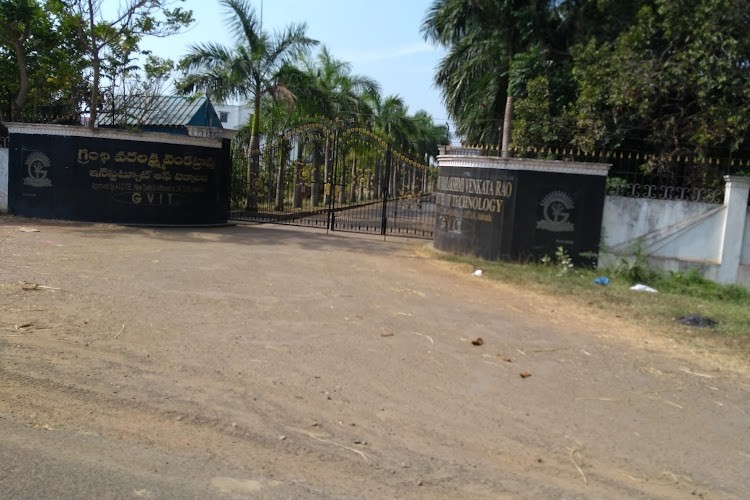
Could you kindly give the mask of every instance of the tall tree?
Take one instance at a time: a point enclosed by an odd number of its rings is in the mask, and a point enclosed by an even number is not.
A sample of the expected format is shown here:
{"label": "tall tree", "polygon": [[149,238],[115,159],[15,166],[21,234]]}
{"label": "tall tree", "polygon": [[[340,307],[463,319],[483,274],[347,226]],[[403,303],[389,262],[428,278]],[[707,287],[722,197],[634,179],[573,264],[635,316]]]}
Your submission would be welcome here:
{"label": "tall tree", "polygon": [[258,206],[258,193],[256,184],[260,170],[260,149],[261,103],[262,97],[290,91],[278,77],[281,70],[290,60],[318,42],[306,36],[306,24],[291,24],[282,31],[271,34],[263,30],[260,20],[248,0],[220,0],[227,13],[227,24],[235,39],[235,46],[227,47],[216,43],[208,42],[191,46],[189,54],[180,63],[188,75],[177,86],[187,92],[202,89],[210,90],[220,101],[235,97],[253,100],[253,109],[247,182],[247,210],[256,211]]}
{"label": "tall tree", "polygon": [[19,82],[18,91],[11,104],[11,120],[20,120],[21,113],[27,99],[31,85],[29,77],[26,58],[27,54],[27,45],[33,24],[37,21],[42,13],[40,7],[35,0],[13,0],[0,3],[0,29],[2,33],[4,43],[11,46],[16,58]]}
{"label": "tall tree", "polygon": [[[378,83],[370,77],[352,74],[351,63],[335,58],[324,45],[318,53],[316,58],[303,61],[303,66],[310,79],[312,87],[309,91],[315,98],[310,104],[309,110],[330,121],[352,126],[362,122],[364,118],[371,112],[365,95],[379,95],[380,87]],[[331,179],[333,156],[333,131],[327,134],[324,153],[324,182],[328,184]],[[330,191],[324,197],[323,203],[329,202]]]}
{"label": "tall tree", "polygon": [[385,137],[397,147],[405,149],[410,149],[412,138],[416,130],[416,125],[408,113],[408,108],[402,97],[395,95],[391,95],[381,98],[377,95],[371,94],[367,96],[371,103],[372,113],[370,120],[370,126],[376,132]]}
{"label": "tall tree", "polygon": [[11,0],[0,3],[0,86],[2,90],[4,103],[0,108],[3,117],[18,121],[30,118],[32,114],[45,114],[47,119],[59,120],[62,115],[68,115],[68,120],[77,111],[84,85],[82,77],[81,49],[71,30],[65,6],[56,0]]}
{"label": "tall tree", "polygon": [[145,36],[165,37],[179,32],[193,22],[192,11],[174,6],[186,0],[125,0],[113,18],[105,19],[102,9],[102,0],[71,0],[67,2],[59,1],[70,4],[79,40],[85,49],[91,73],[91,85],[88,109],[90,115],[89,126],[94,127],[101,102],[101,80],[104,73],[111,72],[112,78],[121,69],[120,62],[130,63],[132,54],[137,53],[140,41]]}
{"label": "tall tree", "polygon": [[419,110],[414,114],[413,119],[415,126],[415,131],[413,143],[413,153],[418,159],[436,157],[439,153],[438,147],[449,143],[448,127],[445,125],[439,125],[435,124],[432,117],[425,110]]}
{"label": "tall tree", "polygon": [[561,3],[556,1],[500,0],[434,0],[422,25],[422,32],[425,38],[448,49],[448,53],[440,63],[434,80],[441,90],[449,112],[457,124],[458,132],[470,141],[494,142],[502,129],[503,152],[507,152],[510,141],[514,97],[522,86],[522,72],[514,68],[514,62],[528,52],[548,45],[552,16],[551,7]]}
{"label": "tall tree", "polygon": [[317,109],[311,109],[327,119],[345,121],[352,123],[358,120],[358,116],[367,115],[370,111],[364,98],[364,94],[379,95],[380,87],[378,83],[370,77],[353,74],[351,63],[335,58],[330,52],[327,47],[323,46],[315,59],[308,59],[303,62],[303,68],[312,78],[312,84],[318,98],[317,103]]}
{"label": "tall tree", "polygon": [[[571,48],[587,40],[612,40],[631,23],[638,6],[646,0],[434,0],[422,25],[424,37],[447,48],[448,52],[439,65],[435,77],[451,116],[456,121],[458,134],[468,141],[496,145],[501,138],[502,150],[507,153],[511,139],[523,141],[538,137],[563,135],[572,104],[578,92],[574,81]],[[537,122],[542,116],[562,117],[544,133],[526,128],[539,126]],[[531,99],[516,110],[515,102]],[[519,111],[518,122],[514,119],[515,111]],[[517,135],[512,129],[521,125]]]}
{"label": "tall tree", "polygon": [[706,155],[721,150],[724,154],[736,151],[748,139],[750,108],[750,40],[746,34],[750,23],[750,3],[744,0],[686,0],[681,2],[654,0],[646,3],[637,12],[635,20],[612,40],[592,39],[575,50],[575,78],[581,92],[575,107],[577,125],[576,142],[585,147],[627,147],[667,154],[697,153]]}

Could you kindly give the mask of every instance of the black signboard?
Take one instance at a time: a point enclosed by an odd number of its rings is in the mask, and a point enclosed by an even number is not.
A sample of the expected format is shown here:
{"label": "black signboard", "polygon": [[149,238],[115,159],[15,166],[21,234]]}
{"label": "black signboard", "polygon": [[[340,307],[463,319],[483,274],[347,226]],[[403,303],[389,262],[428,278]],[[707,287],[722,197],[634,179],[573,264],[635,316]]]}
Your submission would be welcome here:
{"label": "black signboard", "polygon": [[598,254],[605,193],[606,176],[596,175],[585,175],[530,171],[519,172],[519,194],[517,205],[516,233],[514,233],[513,254],[515,258],[553,256],[558,247],[563,247],[577,265],[592,262],[588,254]]}
{"label": "black signboard", "polygon": [[589,255],[597,253],[600,239],[606,177],[602,175],[589,175],[506,168],[440,166],[439,174],[436,199],[437,217],[434,244],[437,249],[459,254],[472,255],[491,260],[539,258],[545,255],[554,255],[558,247],[563,247],[572,257],[576,264],[591,263]]}
{"label": "black signboard", "polygon": [[512,249],[512,235],[514,224],[514,213],[517,185],[517,175],[514,171],[485,168],[457,167],[440,167],[436,196],[436,227],[434,243],[435,247],[442,250],[462,254],[473,254],[489,260],[497,260],[510,257]]}
{"label": "black signboard", "polygon": [[147,224],[209,224],[226,222],[228,215],[230,157],[228,140],[219,147],[179,144],[141,140],[79,136],[48,135],[33,133],[11,133],[9,167],[9,207],[12,212],[24,216],[73,220]]}

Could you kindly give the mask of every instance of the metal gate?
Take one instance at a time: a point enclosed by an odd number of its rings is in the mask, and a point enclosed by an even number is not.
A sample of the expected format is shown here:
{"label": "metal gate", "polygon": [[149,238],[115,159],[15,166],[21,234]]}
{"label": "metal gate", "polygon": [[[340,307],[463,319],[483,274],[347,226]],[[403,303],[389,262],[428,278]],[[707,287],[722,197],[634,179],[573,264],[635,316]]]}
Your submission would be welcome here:
{"label": "metal gate", "polygon": [[271,136],[261,144],[258,169],[255,173],[250,166],[250,153],[247,141],[234,140],[230,219],[307,226],[329,230],[432,239],[435,220],[435,208],[432,190],[438,170],[410,157],[393,147],[391,143],[367,129],[350,127],[346,128],[333,124],[313,123]]}

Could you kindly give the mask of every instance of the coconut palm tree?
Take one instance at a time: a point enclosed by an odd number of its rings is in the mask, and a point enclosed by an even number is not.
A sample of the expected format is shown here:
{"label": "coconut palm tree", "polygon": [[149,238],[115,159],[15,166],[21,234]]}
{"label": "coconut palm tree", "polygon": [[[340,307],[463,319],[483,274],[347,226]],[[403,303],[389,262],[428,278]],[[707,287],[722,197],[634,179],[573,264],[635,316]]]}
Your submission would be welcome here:
{"label": "coconut palm tree", "polygon": [[456,122],[459,134],[473,142],[496,143],[499,131],[502,130],[502,151],[507,154],[510,142],[514,97],[522,91],[533,67],[543,67],[551,44],[551,34],[556,33],[565,22],[565,17],[558,12],[564,4],[571,3],[564,0],[489,0],[481,2],[474,0],[434,0],[422,25],[422,32],[425,38],[448,49],[448,53],[439,64],[435,77],[435,83],[441,90],[450,115]]}
{"label": "coconut palm tree", "polygon": [[[386,139],[390,145],[403,150],[408,150],[411,143],[411,138],[416,129],[408,114],[408,109],[401,97],[396,95],[392,95],[382,98],[377,95],[369,94],[364,97],[372,110],[367,124],[372,131]],[[374,189],[376,197],[380,197],[383,193],[386,185],[392,188],[395,175],[395,169],[390,172],[390,179],[386,180],[387,184],[383,185],[384,178],[383,173],[384,164],[379,157],[374,165],[375,183]]]}
{"label": "coconut palm tree", "polygon": [[[322,162],[324,182],[329,183],[332,175],[333,149],[335,128],[342,126],[354,126],[369,114],[369,109],[362,97],[365,93],[379,94],[379,84],[370,77],[351,74],[351,63],[335,58],[324,45],[315,57],[305,58],[300,65],[304,78],[300,79],[299,99],[297,111],[301,116],[306,114],[310,120],[320,120],[330,125],[330,131],[326,133],[323,141],[313,140],[310,146],[313,160],[312,177],[312,193],[311,200],[314,207],[320,204],[321,173],[320,168]],[[330,198],[326,195],[323,200],[326,204]]]}
{"label": "coconut palm tree", "polygon": [[[305,62],[306,71],[314,80],[318,98],[316,113],[337,125],[354,126],[371,112],[363,95],[379,95],[380,89],[379,84],[370,77],[352,74],[350,63],[334,57],[324,45],[314,60],[309,60]],[[333,169],[333,132],[326,137],[324,161],[324,179],[326,183],[330,183]],[[324,198],[324,203],[328,202],[329,198],[327,194]]]}
{"label": "coconut palm tree", "polygon": [[351,121],[358,115],[366,114],[369,110],[361,97],[365,94],[379,95],[380,85],[373,79],[366,76],[352,74],[351,63],[335,58],[330,52],[327,47],[323,46],[314,59],[307,58],[303,63],[303,70],[314,79],[318,97],[317,106],[316,113],[330,120]]}
{"label": "coconut palm tree", "polygon": [[318,42],[306,36],[306,24],[291,24],[282,31],[271,34],[264,31],[254,9],[248,0],[220,0],[227,13],[226,22],[236,42],[230,48],[217,43],[207,42],[190,46],[189,53],[181,62],[188,75],[178,86],[185,91],[193,91],[200,88],[208,89],[220,102],[232,98],[252,99],[253,107],[247,181],[247,210],[257,211],[258,203],[257,182],[259,178],[260,160],[261,103],[264,96],[293,99],[294,95],[280,76],[292,60],[305,52]]}
{"label": "coconut palm tree", "polygon": [[397,147],[404,149],[410,149],[411,138],[416,130],[415,125],[408,113],[408,108],[403,99],[397,95],[390,95],[380,99],[379,96],[370,94],[367,98],[372,110],[369,123],[372,129],[385,137]]}
{"label": "coconut palm tree", "polygon": [[449,143],[449,134],[447,125],[436,125],[430,115],[425,110],[418,110],[412,118],[416,129],[412,141],[412,150],[410,151],[414,157],[420,160],[424,159],[425,168],[419,173],[420,177],[421,185],[417,184],[416,171],[413,175],[411,183],[411,192],[419,191],[424,192],[429,191],[428,180],[429,165],[431,164],[431,158],[436,158],[439,153],[439,146],[444,145]]}

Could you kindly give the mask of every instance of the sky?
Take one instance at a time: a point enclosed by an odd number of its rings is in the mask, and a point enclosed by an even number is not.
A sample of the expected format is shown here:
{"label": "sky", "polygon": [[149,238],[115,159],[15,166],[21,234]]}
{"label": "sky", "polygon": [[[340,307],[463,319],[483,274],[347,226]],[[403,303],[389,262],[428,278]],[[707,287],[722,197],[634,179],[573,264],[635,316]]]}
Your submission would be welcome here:
{"label": "sky", "polygon": [[[431,115],[436,124],[448,123],[448,116],[438,90],[433,84],[435,68],[445,51],[424,41],[419,30],[432,0],[250,0],[258,13],[262,10],[263,28],[268,31],[279,31],[291,23],[307,23],[309,36],[327,46],[334,57],[352,63],[352,74],[368,76],[379,82],[383,95],[397,94],[403,98],[411,114],[423,108]],[[140,48],[152,50],[156,55],[177,60],[186,53],[191,43],[216,42],[231,46],[234,40],[225,27],[226,9],[216,0],[186,0],[185,7],[193,10],[196,21],[188,32],[164,39],[146,38]],[[118,0],[104,0],[115,7]]]}

